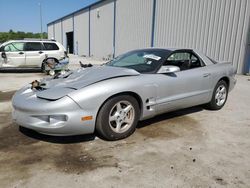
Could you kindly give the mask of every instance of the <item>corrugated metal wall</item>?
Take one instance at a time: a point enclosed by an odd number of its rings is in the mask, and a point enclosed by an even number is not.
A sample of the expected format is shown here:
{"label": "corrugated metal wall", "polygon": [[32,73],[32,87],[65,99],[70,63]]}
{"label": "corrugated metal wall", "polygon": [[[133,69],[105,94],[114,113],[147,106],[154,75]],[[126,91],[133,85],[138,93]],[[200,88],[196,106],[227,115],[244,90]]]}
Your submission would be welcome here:
{"label": "corrugated metal wall", "polygon": [[62,20],[63,34],[63,43],[62,43],[67,50],[66,46],[67,44],[67,42],[66,33],[68,32],[72,32],[73,30],[73,16],[71,16]]}
{"label": "corrugated metal wall", "polygon": [[234,66],[238,68],[238,72],[242,72],[245,67],[244,67],[243,63],[245,55],[248,26],[249,26],[250,0],[156,0],[155,37],[154,46],[161,46],[194,48],[219,61],[229,61],[233,62]]}
{"label": "corrugated metal wall", "polygon": [[48,26],[48,39],[54,38],[54,24],[52,24]]}
{"label": "corrugated metal wall", "polygon": [[132,49],[147,47],[150,47],[151,41],[152,20],[153,4],[153,0],[117,0],[116,5],[116,33],[115,37],[116,39],[115,44],[116,50],[115,48],[116,55],[123,53]]}
{"label": "corrugated metal wall", "polygon": [[91,19],[90,26],[90,55],[99,58],[103,58],[112,57],[113,51],[113,27],[114,21],[113,23],[114,11],[114,4],[113,0],[107,0],[95,6],[91,7],[90,14],[90,21]]}
{"label": "corrugated metal wall", "polygon": [[89,13],[88,9],[77,13],[77,14],[74,15],[74,42],[75,54],[83,56],[89,56]]}
{"label": "corrugated metal wall", "polygon": [[[151,41],[154,47],[171,47],[192,48],[197,49],[209,56],[220,61],[231,61],[237,69],[239,74],[246,71],[246,63],[247,37],[249,35],[250,26],[249,22],[250,16],[250,0],[106,0],[94,5],[90,6],[90,35],[89,33],[89,7],[83,11],[75,13],[74,35],[75,39],[74,45],[76,53],[76,42],[78,42],[78,53],[81,55],[88,55],[90,46],[90,54],[98,58],[105,58],[112,55],[115,51],[116,56],[124,52],[134,49],[147,47],[151,46]],[[63,44],[66,45],[66,32],[73,31],[73,25],[72,21],[73,13],[70,17],[63,18],[63,23],[61,28],[60,21],[55,23],[55,39],[61,42],[62,38],[61,33],[63,33]],[[48,30],[50,37],[52,31],[50,23]],[[88,44],[89,35],[90,37],[90,45]]]}
{"label": "corrugated metal wall", "polygon": [[54,25],[55,33],[55,40],[61,43],[62,43],[62,25],[60,20],[58,23],[57,21]]}

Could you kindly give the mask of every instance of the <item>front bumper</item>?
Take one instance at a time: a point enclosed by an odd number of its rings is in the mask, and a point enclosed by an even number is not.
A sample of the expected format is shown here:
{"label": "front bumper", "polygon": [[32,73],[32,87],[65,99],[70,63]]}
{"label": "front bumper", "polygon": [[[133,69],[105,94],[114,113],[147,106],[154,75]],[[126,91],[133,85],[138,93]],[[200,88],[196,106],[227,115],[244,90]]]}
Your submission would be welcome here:
{"label": "front bumper", "polygon": [[94,132],[95,117],[91,120],[86,121],[82,121],[82,117],[91,115],[90,112],[87,112],[82,109],[70,98],[66,96],[60,99],[53,101],[46,100],[37,98],[34,91],[25,93],[25,88],[15,94],[12,100],[13,108],[12,116],[13,120],[16,124],[36,131],[45,134],[49,135],[64,136],[76,135],[89,134]]}

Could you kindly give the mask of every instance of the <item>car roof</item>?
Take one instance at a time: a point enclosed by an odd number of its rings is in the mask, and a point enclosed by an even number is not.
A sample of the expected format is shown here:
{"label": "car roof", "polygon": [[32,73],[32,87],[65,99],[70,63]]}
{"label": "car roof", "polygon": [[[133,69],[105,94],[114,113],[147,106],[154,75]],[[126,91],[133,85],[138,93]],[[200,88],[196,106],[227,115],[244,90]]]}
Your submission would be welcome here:
{"label": "car roof", "polygon": [[183,51],[181,50],[185,51],[183,50],[187,51],[191,51],[195,52],[195,53],[200,55],[204,55],[203,53],[198,50],[190,48],[171,48],[165,47],[167,48],[163,47],[148,47],[150,48],[146,48],[136,49],[132,51],[141,50],[152,50],[150,49],[155,50],[164,50],[172,52],[177,51]]}
{"label": "car roof", "polygon": [[10,40],[5,42],[5,43],[14,42],[54,42],[54,43],[57,41],[44,39],[38,40],[29,40],[21,39],[19,40]]}
{"label": "car roof", "polygon": [[135,49],[131,51],[140,50],[152,50],[150,49],[155,50],[164,50],[172,52],[176,51],[180,51],[184,50],[193,51],[195,52],[196,50],[189,48],[178,48],[164,47],[149,47],[147,48]]}
{"label": "car roof", "polygon": [[206,65],[213,65],[213,64],[205,54],[198,50],[190,48],[171,48],[165,47],[167,48],[163,47],[148,47],[150,48],[135,49],[135,51],[138,50],[163,50],[171,52],[178,51],[186,50],[188,51],[192,51],[200,57]]}

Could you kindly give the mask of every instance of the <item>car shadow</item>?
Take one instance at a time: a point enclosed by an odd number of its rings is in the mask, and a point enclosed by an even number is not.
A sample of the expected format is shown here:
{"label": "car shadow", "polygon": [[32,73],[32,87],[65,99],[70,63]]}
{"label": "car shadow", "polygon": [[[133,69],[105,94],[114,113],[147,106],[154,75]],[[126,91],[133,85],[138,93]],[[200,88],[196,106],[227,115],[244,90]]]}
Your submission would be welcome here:
{"label": "car shadow", "polygon": [[41,73],[41,68],[2,68],[4,67],[0,68],[0,73]]}
{"label": "car shadow", "polygon": [[[97,136],[103,139],[102,137],[94,133],[94,134],[83,135],[69,136],[51,136],[42,134],[32,130],[19,126],[19,131],[23,134],[31,138],[39,140],[46,142],[61,144],[68,144],[85,142],[94,141]],[[194,113],[204,110],[205,109],[201,106],[195,106],[197,107],[193,107],[180,110],[172,112],[165,113],[157,116],[150,119],[145,120],[138,123],[137,128],[140,129],[151,125],[155,123],[163,121],[181,116],[183,116]]]}
{"label": "car shadow", "polygon": [[145,120],[138,123],[137,128],[139,129],[150,125],[155,123],[167,120],[174,118],[176,118],[180,116],[183,116],[194,113],[204,110],[204,107],[200,106],[194,106],[196,107],[192,107],[179,110],[171,112],[168,112],[154,117],[150,119]]}
{"label": "car shadow", "polygon": [[75,143],[86,142],[94,140],[97,137],[93,134],[84,135],[68,136],[53,136],[42,134],[27,128],[23,127],[20,126],[19,129],[20,132],[25,135],[31,138],[46,142],[61,144],[70,144]]}

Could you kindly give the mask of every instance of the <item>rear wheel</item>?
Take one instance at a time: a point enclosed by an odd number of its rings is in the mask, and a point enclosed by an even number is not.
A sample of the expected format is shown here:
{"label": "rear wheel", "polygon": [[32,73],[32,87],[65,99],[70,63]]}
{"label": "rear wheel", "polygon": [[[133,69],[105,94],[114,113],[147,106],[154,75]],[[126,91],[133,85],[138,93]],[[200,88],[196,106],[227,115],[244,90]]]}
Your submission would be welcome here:
{"label": "rear wheel", "polygon": [[218,110],[222,108],[225,104],[227,100],[228,92],[228,87],[227,83],[223,80],[220,80],[216,85],[214,89],[213,94],[211,101],[207,104],[208,109],[214,110]]}
{"label": "rear wheel", "polygon": [[121,95],[112,98],[105,103],[100,110],[98,116],[97,115],[96,129],[98,134],[103,138],[107,140],[117,140],[125,138],[131,135],[135,130],[138,122],[140,109],[137,101],[134,97],[127,95]]}
{"label": "rear wheel", "polygon": [[42,63],[41,68],[41,72],[45,73],[45,65],[46,64]]}

